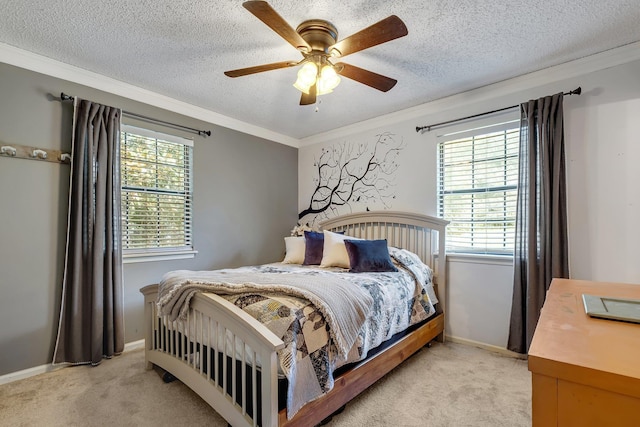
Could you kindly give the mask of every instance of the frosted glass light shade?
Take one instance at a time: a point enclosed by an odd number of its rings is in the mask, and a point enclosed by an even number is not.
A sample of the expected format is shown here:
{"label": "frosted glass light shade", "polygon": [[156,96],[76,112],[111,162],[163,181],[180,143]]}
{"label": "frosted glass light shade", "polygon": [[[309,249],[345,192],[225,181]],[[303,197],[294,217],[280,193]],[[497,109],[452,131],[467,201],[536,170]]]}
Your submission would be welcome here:
{"label": "frosted glass light shade", "polygon": [[335,87],[337,87],[340,82],[340,78],[334,69],[332,65],[326,65],[322,67],[322,69],[317,84],[317,94],[320,95],[332,92]]}
{"label": "frosted glass light shade", "polygon": [[297,74],[297,79],[294,85],[297,89],[304,93],[308,94],[310,88],[316,81],[318,74],[318,68],[315,63],[311,62],[306,62],[300,69]]}

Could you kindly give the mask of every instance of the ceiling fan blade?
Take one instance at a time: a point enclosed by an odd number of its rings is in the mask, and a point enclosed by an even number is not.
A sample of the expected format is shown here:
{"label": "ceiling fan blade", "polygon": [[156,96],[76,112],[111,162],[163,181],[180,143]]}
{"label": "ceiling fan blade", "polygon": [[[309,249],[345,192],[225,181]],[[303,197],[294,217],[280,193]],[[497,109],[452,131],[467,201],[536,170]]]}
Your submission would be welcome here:
{"label": "ceiling fan blade", "polygon": [[280,62],[245,68],[227,71],[223,73],[229,77],[238,77],[272,70],[291,67],[298,65],[298,62],[290,61],[284,61]]}
{"label": "ceiling fan blade", "polygon": [[308,52],[312,50],[306,41],[265,1],[247,1],[242,4],[246,9],[277,33],[295,48],[300,50],[301,48]]}
{"label": "ceiling fan blade", "polygon": [[381,91],[386,92],[393,88],[397,82],[397,80],[345,63],[337,63],[335,65],[337,73],[345,77],[359,82]]}
{"label": "ceiling fan blade", "polygon": [[[334,45],[329,47],[328,51],[333,53],[338,57],[342,57],[407,35],[408,31],[403,21],[394,14],[340,41]],[[338,52],[332,52],[334,49]]]}
{"label": "ceiling fan blade", "polygon": [[317,90],[316,84],[315,84],[310,87],[309,92],[308,94],[307,94],[303,92],[301,96],[300,103],[300,105],[310,105],[315,103],[316,101],[316,92],[317,94],[316,88]]}

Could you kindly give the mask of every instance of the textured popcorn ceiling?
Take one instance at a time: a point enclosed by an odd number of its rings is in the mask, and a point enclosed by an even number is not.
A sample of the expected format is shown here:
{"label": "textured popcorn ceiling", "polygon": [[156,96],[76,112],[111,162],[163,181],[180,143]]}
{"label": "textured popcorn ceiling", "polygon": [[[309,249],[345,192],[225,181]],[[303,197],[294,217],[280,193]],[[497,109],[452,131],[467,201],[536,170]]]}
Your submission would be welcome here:
{"label": "textured popcorn ceiling", "polygon": [[383,93],[345,78],[333,93],[322,97],[318,113],[313,106],[299,107],[300,94],[293,86],[297,68],[277,70],[233,79],[223,76],[223,71],[268,63],[302,58],[297,51],[241,6],[242,0],[108,0],[104,1],[70,0],[0,0],[0,42],[113,78],[267,129],[296,138],[306,137],[590,55],[640,40],[640,0],[420,0],[298,1],[270,0],[270,4],[293,28],[306,19],[325,19],[337,26],[340,40],[392,14],[399,16],[407,25],[410,35],[346,57],[343,61],[397,79],[398,83],[390,92]]}

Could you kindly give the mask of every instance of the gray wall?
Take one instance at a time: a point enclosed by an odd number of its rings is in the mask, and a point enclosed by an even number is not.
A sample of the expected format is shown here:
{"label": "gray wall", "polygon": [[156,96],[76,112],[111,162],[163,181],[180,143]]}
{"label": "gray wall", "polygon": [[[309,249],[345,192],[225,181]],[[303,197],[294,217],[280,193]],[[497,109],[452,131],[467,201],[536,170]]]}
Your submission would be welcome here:
{"label": "gray wall", "polygon": [[[283,236],[287,235],[297,220],[297,149],[186,117],[76,84],[0,63],[0,143],[26,145],[70,152],[71,146],[72,103],[60,103],[54,98],[63,92],[122,108],[129,111],[213,132],[210,138],[195,136],[194,160],[194,246],[199,252],[194,259],[126,264],[124,270],[126,343],[143,339],[143,303],[139,288],[158,281],[165,272],[175,269],[210,269],[276,261],[282,258],[284,251]],[[0,375],[50,363],[55,340],[63,270],[69,181],[69,165],[0,157]],[[138,125],[143,124],[126,118],[122,122]],[[194,137],[189,134],[176,133],[181,136]],[[168,129],[151,127],[160,131]]]}

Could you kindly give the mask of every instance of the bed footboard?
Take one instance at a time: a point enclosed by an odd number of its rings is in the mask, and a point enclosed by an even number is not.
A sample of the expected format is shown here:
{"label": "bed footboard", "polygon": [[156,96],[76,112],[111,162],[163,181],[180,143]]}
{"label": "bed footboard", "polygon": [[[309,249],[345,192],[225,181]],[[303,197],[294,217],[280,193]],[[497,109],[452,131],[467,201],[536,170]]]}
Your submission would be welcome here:
{"label": "bed footboard", "polygon": [[145,362],[147,370],[157,365],[174,375],[199,395],[233,426],[278,426],[278,403],[277,351],[284,346],[283,341],[263,325],[247,314],[238,310],[230,303],[217,295],[201,293],[194,296],[186,321],[170,321],[167,316],[160,316],[156,307],[158,285],[150,285],[141,289],[145,302]]}

